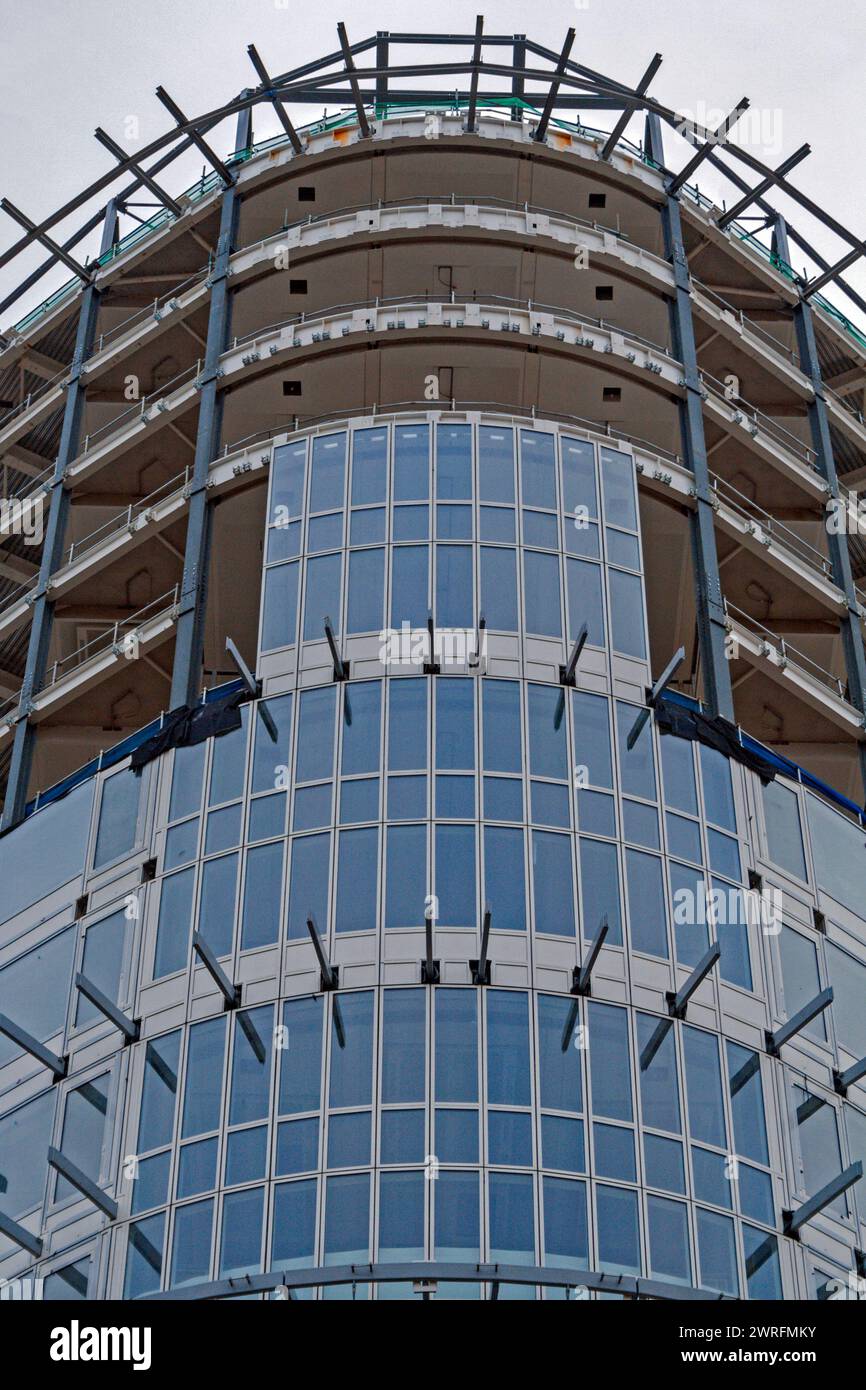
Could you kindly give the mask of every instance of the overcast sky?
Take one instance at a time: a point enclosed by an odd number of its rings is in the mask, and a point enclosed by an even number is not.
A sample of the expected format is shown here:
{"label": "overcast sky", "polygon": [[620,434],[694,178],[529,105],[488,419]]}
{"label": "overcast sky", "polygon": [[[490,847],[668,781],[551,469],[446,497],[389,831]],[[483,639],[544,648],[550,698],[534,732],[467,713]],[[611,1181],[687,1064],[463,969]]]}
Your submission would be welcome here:
{"label": "overcast sky", "polygon": [[[353,42],[380,30],[470,32],[480,10],[490,33],[524,32],[558,51],[570,24],[577,30],[572,58],[620,81],[635,83],[656,50],[665,59],[651,90],[661,101],[700,120],[718,120],[745,94],[754,108],[744,118],[742,143],[774,165],[807,140],[814,152],[792,175],[799,186],[854,232],[866,237],[863,111],[866,6],[856,0],[728,0],[715,4],[668,0],[548,0],[532,6],[510,0],[399,0],[313,0],[88,0],[0,0],[0,30],[4,38],[0,104],[0,192],[35,220],[47,215],[111,165],[110,156],[92,137],[99,124],[131,152],[165,132],[169,118],[153,91],[161,83],[189,115],[199,115],[258,82],[245,52],[252,41],[274,75],[336,49],[336,22],[344,18]],[[27,255],[0,272],[0,299],[42,258]],[[5,328],[59,283],[56,274],[4,315]],[[197,178],[202,160],[198,155],[165,181],[173,193]],[[274,116],[257,107],[256,139],[277,131]],[[16,226],[0,214],[0,248],[5,249],[21,235]],[[833,259],[842,252],[838,242],[816,232],[813,241]],[[848,273],[852,283],[866,295],[866,273],[861,264]],[[216,144],[228,151],[233,133],[227,125]],[[701,186],[718,195],[711,174],[700,174]],[[639,139],[643,124],[636,119],[628,133]],[[815,227],[792,215],[809,237]],[[307,107],[298,122],[321,114]],[[138,141],[128,136],[137,118]]]}

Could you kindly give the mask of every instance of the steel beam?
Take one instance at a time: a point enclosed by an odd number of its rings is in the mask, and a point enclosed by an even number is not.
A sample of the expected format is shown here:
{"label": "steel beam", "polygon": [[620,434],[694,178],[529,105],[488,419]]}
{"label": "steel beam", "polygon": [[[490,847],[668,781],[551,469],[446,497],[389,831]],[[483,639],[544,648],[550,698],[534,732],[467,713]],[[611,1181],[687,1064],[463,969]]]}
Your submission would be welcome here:
{"label": "steel beam", "polygon": [[297,133],[274,89],[270,76],[254,45],[250,44],[247,50],[250,59],[271,102],[284,131],[287,135],[296,154],[303,154],[303,146]]}
{"label": "steel beam", "polygon": [[[695,480],[696,507],[690,521],[699,644],[702,662],[705,699],[712,715],[734,720],[734,708],[726,646],[726,620],[721,587],[703,420],[703,397],[697,359],[692,310],[690,276],[683,238],[679,200],[669,192],[661,209],[665,251],[674,271],[674,294],[670,304],[674,351],[683,364],[686,396],[680,407],[681,436],[684,461]],[[646,145],[652,159],[663,168],[664,156],[659,117],[650,112],[646,125]]]}
{"label": "steel beam", "polygon": [[[204,362],[198,384],[200,393],[197,433],[190,489],[183,576],[178,613],[170,701],[171,709],[196,703],[199,693],[203,656],[212,512],[207,486],[210,463],[219,449],[223,401],[218,375],[219,359],[228,342],[231,318],[232,297],[228,277],[231,256],[235,247],[241,199],[236,184],[232,184],[223,191],[217,248],[209,280],[211,292]],[[237,120],[237,148],[245,148],[250,134],[242,111]]]}
{"label": "steel beam", "polygon": [[[45,677],[53,626],[54,606],[48,595],[48,581],[62,562],[71,497],[64,483],[65,470],[78,452],[86,391],[81,371],[93,348],[101,298],[99,289],[92,282],[84,289],[81,299],[74,352],[67,385],[59,447],[51,487],[40,571],[33,604],[29,642],[14,738],[1,828],[6,829],[22,819],[25,811],[32,761],[35,730],[29,721],[30,703]],[[109,252],[117,237],[117,209],[113,200],[107,207],[99,255]]]}
{"label": "steel beam", "polygon": [[367,118],[363,96],[359,83],[351,48],[344,23],[340,22],[337,26],[339,38],[345,65],[345,72],[348,77],[357,114],[359,127],[363,138],[370,139],[372,132]]}
{"label": "steel beam", "polygon": [[234,175],[206,142],[197,128],[189,122],[187,117],[161,85],[156,90],[156,95],[175,120],[178,126],[182,127],[219,176],[224,186],[229,189],[234,183]]}
{"label": "steel beam", "polygon": [[512,58],[513,72],[511,83],[511,90],[512,96],[518,104],[513,105],[511,111],[511,120],[522,124],[523,114],[522,104],[525,99],[525,85],[523,75],[526,57],[526,34],[516,34],[513,38]]}
{"label": "steel beam", "polygon": [[[844,510],[840,497],[839,486],[812,311],[804,289],[794,309],[794,318],[801,368],[813,385],[813,398],[807,407],[810,434],[818,468],[828,487],[828,500],[837,503],[840,510]],[[866,726],[866,653],[847,537],[844,532],[827,526],[827,543],[833,579],[844,594],[846,607],[840,621],[850,702],[863,715]],[[772,248],[774,253],[790,264],[786,223],[780,216],[774,226]],[[858,746],[861,777],[866,791],[866,743],[861,741]]]}
{"label": "steel beam", "polygon": [[79,277],[86,284],[90,282],[90,271],[74,258],[35,223],[7,199],[3,198],[0,202],[0,208],[51,252]]}
{"label": "steel beam", "polygon": [[100,126],[94,132],[96,138],[113,156],[124,169],[129,171],[168,209],[177,217],[184,211],[180,204],[162,189],[149,173],[140,166],[133,157],[128,155]]}
{"label": "steel beam", "polygon": [[[620,117],[613,128],[610,135],[599,153],[599,159],[605,161],[609,160],[620,138],[624,132],[637,106],[637,102],[633,101],[626,104]],[[635,95],[639,96],[645,93],[662,62],[662,54],[656,53],[641,78],[635,90]]]}
{"label": "steel beam", "polygon": [[4,1236],[38,1259],[43,1251],[43,1242],[41,1238],[35,1236],[20,1224],[4,1214],[0,1212],[0,1235]]}
{"label": "steel beam", "polygon": [[376,37],[376,67],[379,74],[376,79],[376,97],[374,110],[377,119],[386,115],[389,96],[389,86],[388,75],[390,46],[389,42],[390,34],[386,31],[378,31]]}
{"label": "steel beam", "polygon": [[84,1196],[113,1221],[118,1217],[118,1205],[72,1161],[58,1149],[52,1146],[48,1150],[48,1163],[52,1167]]}
{"label": "steel beam", "polygon": [[776,182],[811,153],[811,147],[806,143],[774,169],[774,176],[768,176],[757,185],[717,219],[717,225],[723,230],[736,219],[751,205],[762,198],[764,194],[772,188]]}
{"label": "steel beam", "polygon": [[469,106],[468,106],[466,126],[467,133],[475,132],[478,90],[482,50],[483,16],[478,14],[476,21],[475,42],[473,51]]}
{"label": "steel beam", "polygon": [[533,139],[540,143],[545,141],[550,119],[575,37],[575,31],[569,27],[560,56],[547,93],[539,123],[533,135]]}
{"label": "steel beam", "polygon": [[710,133],[705,141],[692,157],[670,182],[668,192],[670,196],[675,195],[688,181],[691,176],[714,149],[726,143],[728,135],[740,116],[749,106],[748,98],[743,98],[714,132]]}

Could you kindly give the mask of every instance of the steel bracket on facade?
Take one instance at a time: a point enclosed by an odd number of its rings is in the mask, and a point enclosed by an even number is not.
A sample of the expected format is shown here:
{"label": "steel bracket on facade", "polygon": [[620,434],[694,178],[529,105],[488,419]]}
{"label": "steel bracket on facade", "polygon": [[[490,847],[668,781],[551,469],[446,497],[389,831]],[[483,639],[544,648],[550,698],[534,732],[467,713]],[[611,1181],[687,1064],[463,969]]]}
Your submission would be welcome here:
{"label": "steel bracket on facade", "polygon": [[862,1178],[863,1172],[863,1162],[858,1160],[825,1185],[821,1190],[795,1210],[784,1209],[782,1213],[783,1233],[790,1238],[798,1240],[801,1227]]}
{"label": "steel bracket on facade", "polygon": [[84,1196],[113,1221],[118,1217],[118,1205],[75,1164],[58,1149],[52,1146],[48,1148],[47,1163]]}
{"label": "steel bracket on facade", "polygon": [[433,614],[428,610],[427,624],[428,646],[427,660],[422,663],[422,673],[426,675],[438,675],[440,672],[440,666],[435,657],[435,628]]}
{"label": "steel bracket on facade", "polygon": [[0,1032],[50,1070],[55,1082],[62,1080],[67,1075],[68,1065],[68,1056],[58,1056],[45,1047],[42,1043],[4,1014],[0,1014]]}
{"label": "steel bracket on facade", "polygon": [[774,1031],[765,1030],[765,1043],[767,1054],[779,1058],[781,1047],[798,1033],[814,1018],[829,1006],[834,997],[833,987],[827,987],[801,1009],[780,1028]]}
{"label": "steel bracket on facade", "polygon": [[695,967],[682,987],[677,991],[666,991],[665,997],[669,1015],[673,1018],[682,1019],[686,1017],[688,1003],[697,989],[720,958],[721,946],[717,941],[705,954]]}
{"label": "steel bracket on facade", "polygon": [[588,624],[584,622],[573,645],[567,664],[559,666],[559,683],[564,686],[576,687],[576,673],[577,665],[588,636]]}
{"label": "steel bracket on facade", "polygon": [[433,958],[433,918],[430,908],[425,914],[425,957],[421,963],[421,983],[430,985],[440,983],[440,961]]}
{"label": "steel bracket on facade", "polygon": [[229,1011],[238,1008],[241,1002],[241,986],[233,983],[227,976],[220,966],[210,946],[204,941],[199,932],[195,931],[192,938],[193,953],[198,956],[217,986],[224,998],[224,1010]]}
{"label": "steel bracket on facade", "polygon": [[488,957],[488,951],[492,917],[490,905],[488,904],[485,909],[481,938],[479,959],[469,961],[472,983],[480,986],[489,985],[491,981],[491,963]]}
{"label": "steel bracket on facade", "polygon": [[83,995],[122,1032],[126,1045],[137,1042],[140,1037],[140,1021],[131,1019],[92,982],[79,972],[75,978],[75,987]]}
{"label": "steel bracket on facade", "polygon": [[342,658],[336,638],[330,616],[325,616],[323,621],[325,636],[327,640],[333,663],[333,682],[343,682],[349,680],[350,672],[350,663]]}
{"label": "steel bracket on facade", "polygon": [[579,996],[589,996],[591,992],[591,976],[595,963],[609,931],[609,921],[606,913],[601,918],[598,931],[588,949],[583,961],[579,967],[575,967],[572,973],[572,983],[571,994]]}
{"label": "steel bracket on facade", "polygon": [[843,1097],[847,1096],[848,1091],[851,1086],[866,1076],[866,1056],[842,1072],[836,1069],[832,1072],[835,1092]]}
{"label": "steel bracket on facade", "polygon": [[626,744],[627,750],[631,751],[637,742],[644,727],[648,721],[655,704],[673,675],[685,658],[685,647],[680,646],[652,687],[646,690],[646,707],[640,711],[627,737]]}
{"label": "steel bracket on facade", "polygon": [[41,1256],[43,1248],[43,1243],[42,1239],[34,1235],[16,1221],[0,1212],[0,1233],[36,1258]]}
{"label": "steel bracket on facade", "polygon": [[307,916],[306,924],[320,967],[320,987],[322,992],[336,991],[339,987],[339,967],[330,963],[323,946],[317,928],[315,918],[312,913]]}

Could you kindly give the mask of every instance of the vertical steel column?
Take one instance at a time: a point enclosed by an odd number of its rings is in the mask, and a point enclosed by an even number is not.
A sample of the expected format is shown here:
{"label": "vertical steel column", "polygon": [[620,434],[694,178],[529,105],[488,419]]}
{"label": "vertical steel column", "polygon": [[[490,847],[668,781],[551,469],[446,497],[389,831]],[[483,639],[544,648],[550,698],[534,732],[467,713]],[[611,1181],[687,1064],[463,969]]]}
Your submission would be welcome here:
{"label": "vertical steel column", "polygon": [[[219,360],[228,343],[231,319],[231,293],[228,283],[230,260],[235,245],[241,198],[235,181],[222,194],[218,241],[213,265],[208,281],[211,293],[204,363],[199,380],[200,400],[194,462],[189,491],[189,507],[181,593],[179,601],[170,703],[172,709],[195,703],[199,694],[203,655],[212,523],[212,510],[207,491],[210,464],[219,449],[224,401],[219,386]],[[236,149],[246,149],[252,142],[251,108],[239,112]]]}
{"label": "vertical steel column", "polygon": [[[686,395],[680,406],[681,437],[685,463],[694,476],[696,507],[691,517],[691,536],[696,599],[698,634],[706,702],[713,714],[735,720],[729,666],[726,654],[726,626],[714,527],[714,513],[709,484],[709,473],[703,425],[701,382],[698,369],[692,313],[690,275],[683,241],[679,197],[667,195],[661,211],[665,250],[674,272],[674,293],[670,306],[674,350],[683,364]],[[660,122],[656,113],[648,113],[646,125],[646,147],[653,161],[665,167]]]}
{"label": "vertical steel column", "polygon": [[[839,503],[840,493],[811,306],[800,292],[794,311],[794,322],[802,370],[812,384],[814,395],[807,409],[812,444],[820,473],[828,485],[828,501]],[[828,527],[828,551],[834,581],[845,595],[846,609],[840,621],[850,701],[866,719],[866,655],[846,531]],[[786,224],[783,216],[777,216],[773,230],[772,245],[773,253],[790,266],[790,258]],[[860,742],[859,749],[861,775],[866,789],[866,743]],[[837,510],[844,515],[844,507]]]}
{"label": "vertical steel column", "polygon": [[[98,317],[101,292],[92,281],[82,291],[74,351],[67,384],[59,448],[52,480],[40,570],[33,605],[29,643],[21,691],[1,828],[6,829],[22,819],[26,805],[36,731],[29,718],[32,699],[44,680],[53,627],[54,603],[49,596],[48,585],[51,576],[62,562],[70,504],[70,495],[64,480],[65,471],[78,452],[86,389],[82,374],[84,364],[91,354]],[[113,199],[107,205],[100,248],[100,256],[111,250],[117,240],[117,202]]]}
{"label": "vertical steel column", "polygon": [[380,75],[376,77],[375,88],[375,119],[384,118],[387,113],[388,89],[388,73],[381,70],[389,68],[389,35],[387,31],[378,31],[376,38],[376,67]]}
{"label": "vertical steel column", "polygon": [[[525,34],[514,34],[513,38],[512,59],[515,72],[512,78],[512,97],[523,99],[525,90],[523,73],[525,68],[526,52]],[[516,105],[511,107],[511,120],[522,123],[523,115],[522,106]]]}

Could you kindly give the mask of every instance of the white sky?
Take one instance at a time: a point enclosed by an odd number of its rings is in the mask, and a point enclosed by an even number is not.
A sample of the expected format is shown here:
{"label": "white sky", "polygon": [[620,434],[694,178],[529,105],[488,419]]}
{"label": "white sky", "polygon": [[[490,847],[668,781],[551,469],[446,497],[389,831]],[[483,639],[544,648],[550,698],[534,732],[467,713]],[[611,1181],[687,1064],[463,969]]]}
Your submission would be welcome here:
{"label": "white sky", "polygon": [[[131,152],[165,132],[170,118],[153,93],[162,83],[188,115],[199,115],[258,82],[245,50],[253,41],[273,75],[337,49],[336,22],[344,18],[353,42],[381,30],[470,33],[480,10],[490,33],[524,32],[557,51],[570,24],[578,31],[571,57],[619,81],[635,83],[656,50],[665,58],[650,91],[669,106],[712,124],[745,94],[754,108],[744,118],[742,143],[773,165],[808,140],[814,153],[793,173],[794,182],[853,231],[865,237],[863,99],[866,6],[858,0],[726,0],[718,5],[671,0],[552,0],[530,7],[512,0],[426,0],[353,0],[314,0],[85,0],[0,0],[3,53],[0,99],[0,193],[38,221],[110,167],[111,158],[92,136],[99,124]],[[55,272],[3,316],[6,328],[69,276]],[[0,299],[46,254],[28,253],[0,272]],[[820,232],[804,214],[790,218],[832,260],[844,250],[836,239]],[[166,189],[175,193],[198,177],[203,162],[198,154],[165,176]],[[258,140],[278,131],[274,113],[261,106],[255,112],[255,135]],[[0,251],[19,239],[19,228],[0,213]],[[847,273],[851,282],[866,297],[866,267],[861,263]],[[233,146],[233,123],[212,138],[220,153]],[[290,112],[298,124],[315,119],[321,112],[309,107]],[[702,171],[698,181],[709,194],[721,191],[710,172]],[[127,138],[129,116],[139,118],[139,142]],[[626,132],[636,140],[642,135],[642,116]],[[586,124],[610,124],[588,112]],[[852,306],[833,295],[845,311]]]}

